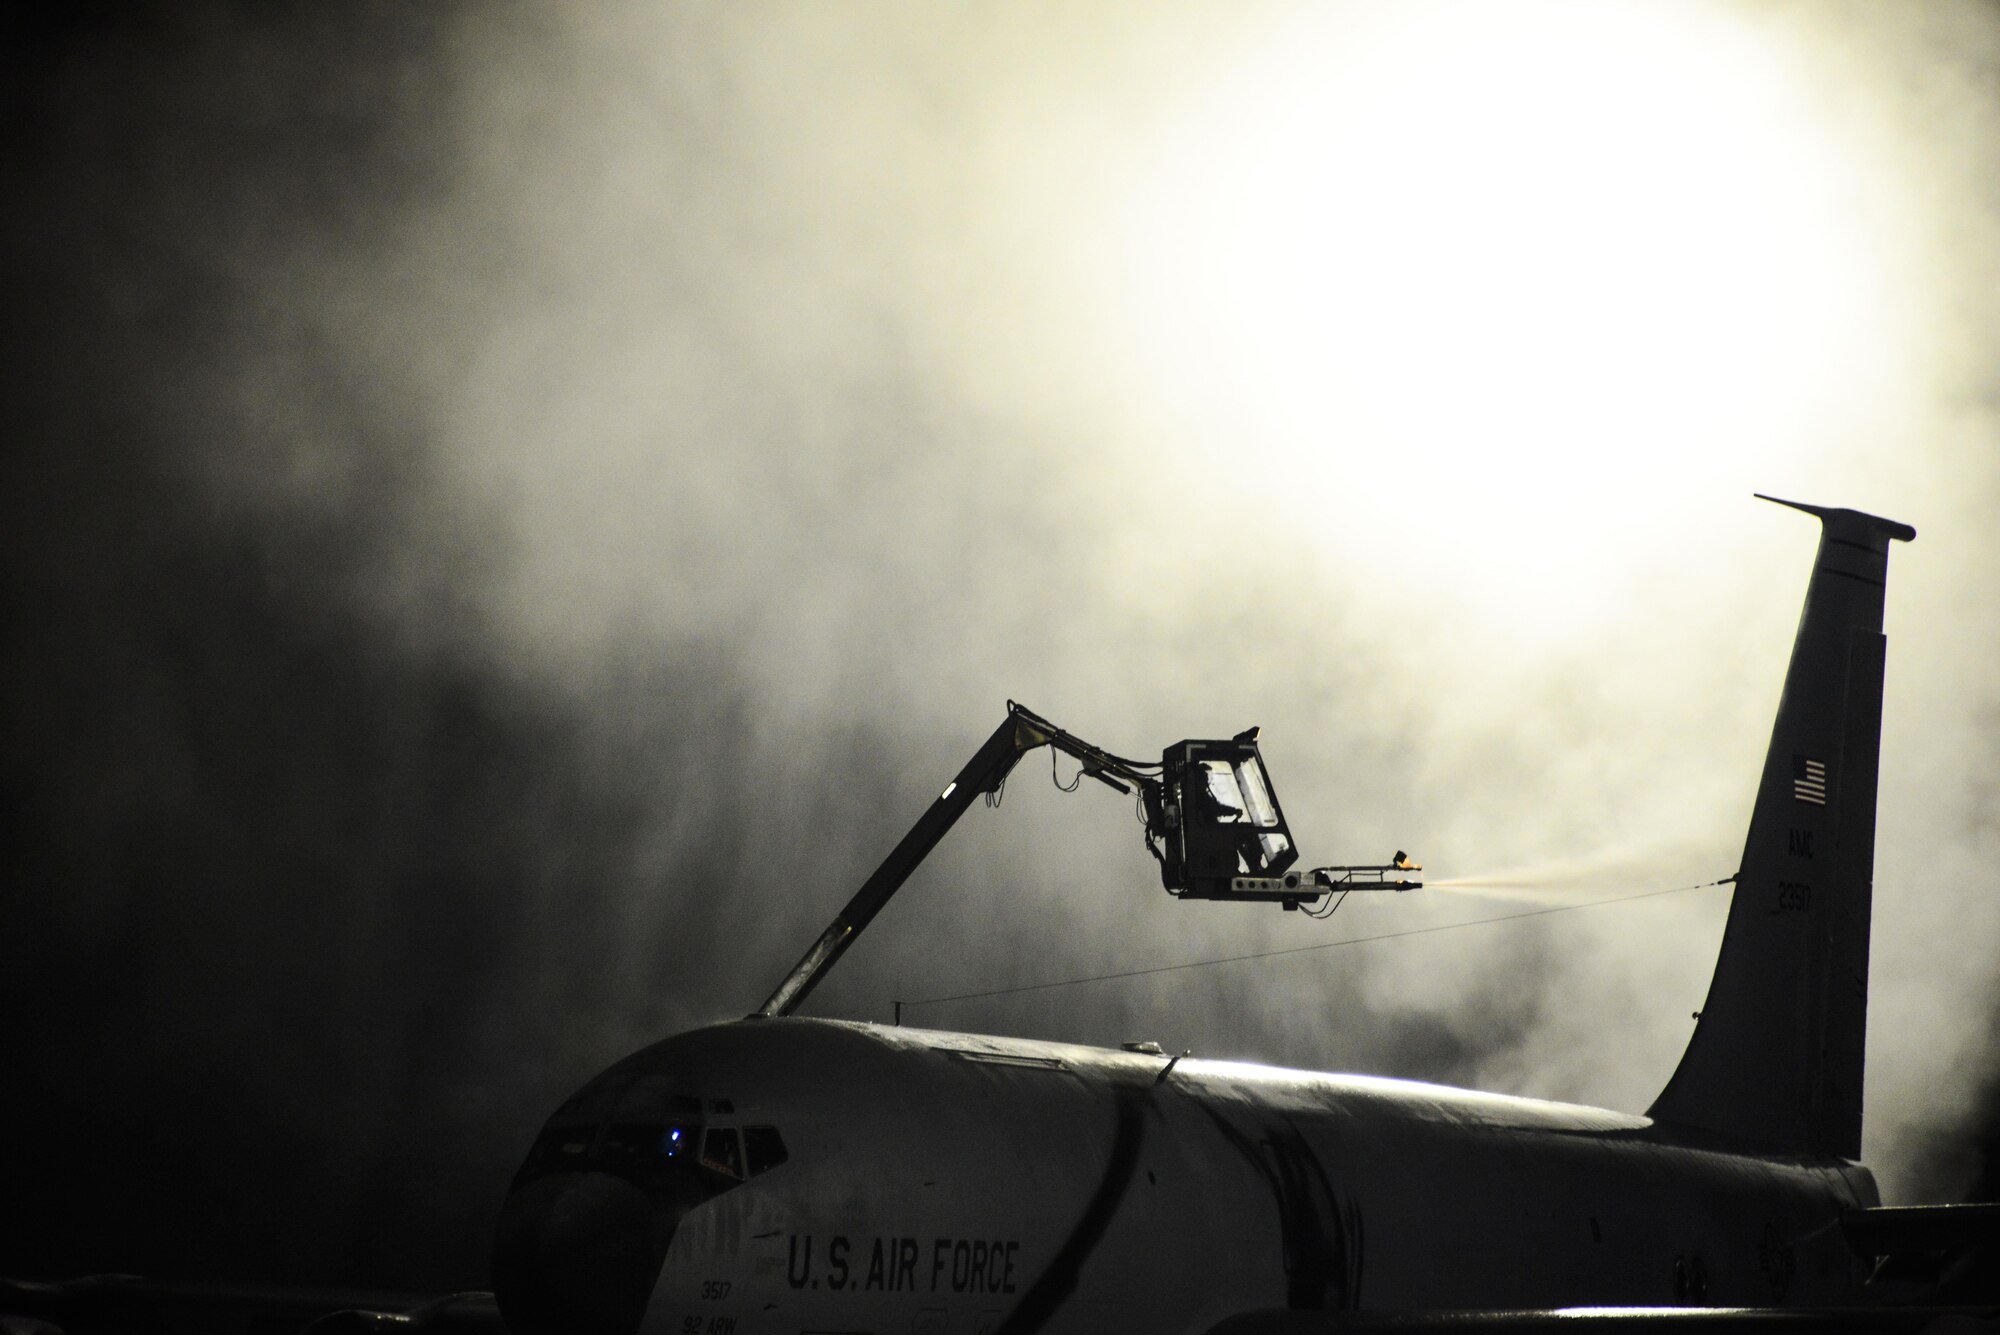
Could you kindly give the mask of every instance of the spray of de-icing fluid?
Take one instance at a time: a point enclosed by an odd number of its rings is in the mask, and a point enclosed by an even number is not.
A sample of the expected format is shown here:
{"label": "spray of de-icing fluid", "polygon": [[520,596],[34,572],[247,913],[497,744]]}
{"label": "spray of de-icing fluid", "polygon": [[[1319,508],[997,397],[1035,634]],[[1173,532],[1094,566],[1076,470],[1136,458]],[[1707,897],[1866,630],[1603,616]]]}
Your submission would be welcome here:
{"label": "spray of de-icing fluid", "polygon": [[1523,866],[1452,877],[1426,877],[1425,890],[1452,892],[1488,899],[1549,905],[1581,905],[1611,893],[1657,888],[1680,882],[1676,876],[1661,877],[1659,869],[1664,865],[1678,866],[1681,861],[1668,848],[1634,846],[1583,855],[1543,860]]}

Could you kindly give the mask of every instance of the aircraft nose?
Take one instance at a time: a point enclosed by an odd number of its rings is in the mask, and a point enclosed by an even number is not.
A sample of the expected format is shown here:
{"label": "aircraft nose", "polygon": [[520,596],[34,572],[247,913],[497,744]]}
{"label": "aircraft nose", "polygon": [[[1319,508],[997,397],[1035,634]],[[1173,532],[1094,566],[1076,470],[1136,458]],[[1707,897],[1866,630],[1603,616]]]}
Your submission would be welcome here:
{"label": "aircraft nose", "polygon": [[495,1238],[493,1274],[496,1301],[512,1335],[631,1335],[639,1327],[670,1237],[671,1224],[658,1220],[646,1195],[629,1182],[604,1172],[555,1173],[523,1184],[510,1194],[501,1212]]}

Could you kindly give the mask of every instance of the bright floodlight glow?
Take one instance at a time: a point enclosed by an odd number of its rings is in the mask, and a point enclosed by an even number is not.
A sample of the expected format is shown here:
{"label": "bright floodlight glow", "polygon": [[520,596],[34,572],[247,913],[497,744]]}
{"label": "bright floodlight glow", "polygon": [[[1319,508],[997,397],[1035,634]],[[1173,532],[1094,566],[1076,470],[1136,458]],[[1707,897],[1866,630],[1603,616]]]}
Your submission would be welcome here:
{"label": "bright floodlight glow", "polygon": [[1138,374],[1201,470],[1234,479],[1276,521],[1317,521],[1328,555],[1368,578],[1454,590],[1530,630],[1576,622],[1672,542],[1686,548],[1702,536],[1667,532],[1669,518],[1733,497],[1787,486],[1802,455],[1825,447],[1870,381],[1888,338],[1879,247],[1854,218],[1855,173],[1777,53],[1724,12],[1688,6],[1551,3],[1537,5],[1431,4],[1315,12],[1222,82],[1186,99],[1129,203],[1120,240]]}

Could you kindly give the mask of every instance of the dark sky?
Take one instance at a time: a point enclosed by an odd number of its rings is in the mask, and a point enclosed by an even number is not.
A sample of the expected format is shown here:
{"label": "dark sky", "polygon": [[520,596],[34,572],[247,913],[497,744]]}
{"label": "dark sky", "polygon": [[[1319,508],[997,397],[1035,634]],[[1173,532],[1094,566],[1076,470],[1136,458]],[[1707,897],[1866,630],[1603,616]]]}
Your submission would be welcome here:
{"label": "dark sky", "polygon": [[[204,4],[8,11],[5,531],[8,617],[0,963],[9,1132],[0,1156],[0,1274],[132,1271],[165,1277],[430,1289],[483,1286],[489,1225],[516,1158],[553,1103],[604,1063],[665,1032],[749,1010],[1015,697],[1122,753],[1257,723],[1309,857],[1370,862],[1402,843],[1458,873],[1539,866],[1554,895],[1692,884],[1732,867],[1811,539],[1750,505],[1733,461],[1510,452],[1455,461],[1424,443],[1456,415],[1368,424],[1229,369],[1211,347],[1196,362],[1246,394],[1237,453],[1196,458],[1186,437],[1220,431],[1129,329],[1127,306],[1178,302],[1195,338],[1236,320],[1105,277],[1106,190],[1134,197],[1295,13],[884,11],[837,24],[812,7],[640,13],[377,3],[341,7]],[[1994,677],[1996,334],[1995,9],[1943,4],[1906,23],[1832,7],[1813,29],[1762,6],[1715,9],[1799,83],[1799,108],[1874,99],[1824,121],[1824,141],[1854,154],[1841,213],[1921,296],[1881,308],[1868,345],[1897,375],[1855,400],[1831,342],[1786,372],[1818,415],[1757,419],[1780,438],[1849,411],[1867,428],[1755,457],[1761,489],[1884,510],[1922,534],[1893,558],[1869,1154],[1905,1199],[1962,1190],[1993,1106],[2000,695]],[[1710,968],[1723,902],[1715,891],[1400,946],[921,1013],[920,1023],[1169,1046],[1641,1108],[1669,1071]],[[1163,901],[1124,808],[1107,794],[1056,797],[1030,763],[997,814],[977,809],[811,1008],[886,1020],[891,1002],[1506,912],[1494,899],[1366,909],[1325,927]],[[1513,327],[1490,311],[1421,355],[1423,384],[1486,385],[1472,343]],[[1745,383],[1698,358],[1656,372],[1735,411]],[[1426,268],[1466,311],[1501,254]],[[1339,438],[1320,476],[1284,437],[1302,414]],[[1703,227],[1755,232],[1723,176]],[[1463,53],[1430,36],[1395,47],[1422,73]],[[1594,516],[1636,487],[1667,499],[1623,525]],[[1551,419],[1542,435],[1651,430],[1633,421]],[[1245,273],[1183,236],[1179,269]],[[1555,609],[1511,600],[1525,584],[1556,588]],[[1342,486],[1304,510],[1279,494]]]}

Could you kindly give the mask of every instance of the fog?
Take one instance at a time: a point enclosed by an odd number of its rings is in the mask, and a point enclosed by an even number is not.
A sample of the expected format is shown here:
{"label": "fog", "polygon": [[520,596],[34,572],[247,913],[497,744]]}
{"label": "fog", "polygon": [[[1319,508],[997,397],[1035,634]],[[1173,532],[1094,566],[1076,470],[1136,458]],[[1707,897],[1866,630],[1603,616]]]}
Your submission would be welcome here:
{"label": "fog", "polygon": [[[11,1121],[0,1269],[439,1288],[483,1286],[489,1224],[516,1160],[552,1105],[606,1062],[665,1033],[752,1010],[1015,699],[1124,755],[1254,725],[1308,860],[1371,863],[1405,847],[1462,891],[1354,898],[1331,920],[1165,897],[1126,801],[1094,785],[1063,796],[1030,756],[995,811],[976,806],[805,1008],[880,1023],[908,1002],[1427,928],[1712,882],[1734,870],[1816,536],[1809,519],[1751,500],[1751,490],[1883,513],[1920,531],[1891,554],[1865,1153],[1892,1201],[1958,1196],[1991,1152],[1999,1010],[2000,550],[1987,525],[2000,495],[2000,18],[1989,5],[1637,8],[1639,39],[1555,2],[1500,20],[1440,2],[1397,23],[1359,9],[1010,7],[344,8],[177,7],[107,19],[14,19],[6,432],[8,889],[0,915]],[[1729,891],[1714,887],[1248,962],[907,1008],[905,1022],[1402,1075],[1641,1111],[1671,1072],[1711,973]],[[1520,121],[1558,146],[1485,133],[1544,81],[1508,66],[1575,36],[1579,92]],[[1680,254],[1645,230],[1660,217],[1712,249]],[[1725,172],[1705,146],[1738,139],[1763,156]],[[1685,12],[1685,68],[1649,59]],[[1536,192],[1613,181],[1577,207]],[[1407,100],[1366,101],[1369,62]]]}

